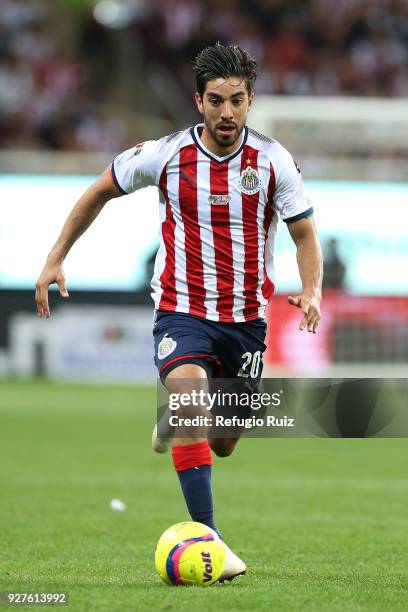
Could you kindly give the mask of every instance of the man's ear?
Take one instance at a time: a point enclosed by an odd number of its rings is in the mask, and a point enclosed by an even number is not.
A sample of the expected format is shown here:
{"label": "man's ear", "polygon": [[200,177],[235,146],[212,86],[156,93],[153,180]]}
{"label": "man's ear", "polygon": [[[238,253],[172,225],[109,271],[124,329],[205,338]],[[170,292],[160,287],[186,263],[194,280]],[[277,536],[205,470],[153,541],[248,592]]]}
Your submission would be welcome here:
{"label": "man's ear", "polygon": [[202,99],[199,93],[197,91],[195,94],[195,101],[199,112],[203,115],[204,111]]}
{"label": "man's ear", "polygon": [[249,94],[248,112],[252,109],[251,108],[255,95],[254,92],[251,92],[250,96]]}

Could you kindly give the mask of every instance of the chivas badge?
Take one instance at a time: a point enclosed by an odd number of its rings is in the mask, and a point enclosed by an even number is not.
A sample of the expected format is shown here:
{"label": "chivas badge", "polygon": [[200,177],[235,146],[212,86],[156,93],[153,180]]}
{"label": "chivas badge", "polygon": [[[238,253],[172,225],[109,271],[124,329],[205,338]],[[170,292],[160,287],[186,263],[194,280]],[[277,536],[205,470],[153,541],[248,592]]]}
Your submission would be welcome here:
{"label": "chivas badge", "polygon": [[163,338],[160,342],[158,346],[158,359],[164,359],[174,351],[177,345],[177,342],[170,337],[168,337],[167,333],[166,333]]}
{"label": "chivas badge", "polygon": [[241,172],[239,183],[240,188],[241,192],[247,195],[252,195],[260,191],[261,183],[258,171],[254,169],[249,165],[246,169]]}

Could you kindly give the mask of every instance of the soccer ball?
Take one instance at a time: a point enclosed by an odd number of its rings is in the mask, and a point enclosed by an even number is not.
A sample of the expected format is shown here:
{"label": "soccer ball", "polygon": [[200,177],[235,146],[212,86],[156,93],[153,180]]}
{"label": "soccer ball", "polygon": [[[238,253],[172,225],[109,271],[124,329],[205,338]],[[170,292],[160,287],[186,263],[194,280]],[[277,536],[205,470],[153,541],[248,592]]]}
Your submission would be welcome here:
{"label": "soccer ball", "polygon": [[155,554],[155,563],[158,574],[167,585],[192,585],[209,586],[218,580],[223,572],[226,553],[226,549],[221,539],[215,531],[203,524],[191,521],[178,523],[168,528],[161,536],[157,544]]}

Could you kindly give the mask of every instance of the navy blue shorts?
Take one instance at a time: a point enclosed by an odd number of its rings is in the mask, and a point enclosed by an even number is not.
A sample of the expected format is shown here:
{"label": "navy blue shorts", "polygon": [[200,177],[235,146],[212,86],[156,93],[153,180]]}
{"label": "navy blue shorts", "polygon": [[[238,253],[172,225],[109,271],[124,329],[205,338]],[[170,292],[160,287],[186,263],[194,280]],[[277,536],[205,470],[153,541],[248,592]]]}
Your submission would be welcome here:
{"label": "navy blue shorts", "polygon": [[260,381],[263,366],[262,355],[265,350],[266,322],[262,319],[240,323],[221,323],[204,319],[190,314],[156,311],[153,331],[155,347],[155,363],[163,382],[170,371],[179,365],[195,363],[203,367],[206,371],[209,378],[217,377],[228,378],[244,377],[254,382]]}

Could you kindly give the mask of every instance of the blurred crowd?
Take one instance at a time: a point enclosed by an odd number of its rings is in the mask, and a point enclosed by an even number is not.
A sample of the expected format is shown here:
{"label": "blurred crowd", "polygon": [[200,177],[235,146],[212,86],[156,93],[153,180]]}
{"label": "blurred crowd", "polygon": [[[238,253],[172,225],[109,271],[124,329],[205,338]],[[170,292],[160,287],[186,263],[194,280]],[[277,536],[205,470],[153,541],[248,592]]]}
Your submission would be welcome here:
{"label": "blurred crowd", "polygon": [[[146,74],[161,65],[188,96],[193,90],[191,62],[198,50],[219,40],[244,46],[260,64],[256,92],[280,95],[330,95],[408,97],[408,0],[105,0],[98,2],[71,0],[1,0],[0,7],[0,147],[5,148],[34,148],[60,150],[114,151],[120,149],[125,139],[125,126],[119,113],[109,113],[111,106],[131,99],[122,90],[137,88],[139,96],[152,97]],[[134,62],[138,71],[134,79],[118,78],[124,65]]]}
{"label": "blurred crowd", "polygon": [[[0,0],[0,147],[13,149],[77,150],[114,151],[121,147],[123,139],[123,127],[119,119],[107,117],[103,111],[104,98],[100,93],[94,78],[94,70],[91,64],[92,54],[87,52],[86,30],[91,13],[77,10],[58,0],[52,3],[45,0]],[[100,60],[95,72],[102,69],[107,49],[103,39]],[[109,74],[105,80],[109,89]]]}

